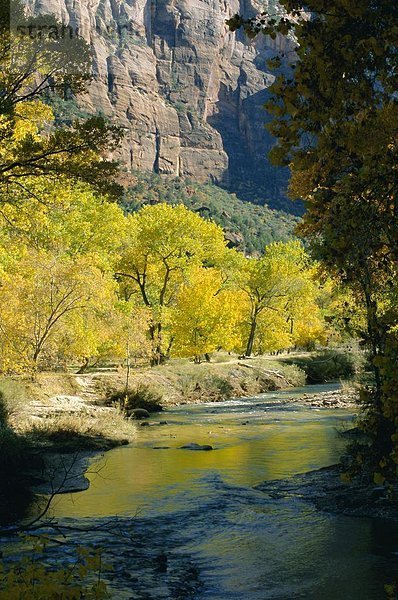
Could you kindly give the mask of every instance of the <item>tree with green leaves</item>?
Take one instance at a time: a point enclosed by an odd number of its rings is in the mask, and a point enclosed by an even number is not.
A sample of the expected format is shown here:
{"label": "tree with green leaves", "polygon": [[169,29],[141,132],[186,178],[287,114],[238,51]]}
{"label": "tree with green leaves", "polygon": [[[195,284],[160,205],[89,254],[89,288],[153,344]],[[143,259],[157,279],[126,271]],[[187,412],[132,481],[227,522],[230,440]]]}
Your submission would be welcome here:
{"label": "tree with green leaves", "polygon": [[364,447],[357,452],[353,467],[365,464],[368,471],[374,473],[378,482],[396,478],[398,471],[398,373],[396,367],[398,356],[398,307],[396,290],[398,281],[398,206],[397,191],[398,117],[396,87],[398,64],[398,5],[390,0],[309,0],[303,5],[295,0],[280,0],[284,13],[274,16],[265,14],[249,19],[237,16],[229,23],[232,29],[243,26],[252,37],[261,31],[273,35],[291,33],[296,41],[295,60],[282,59],[267,107],[272,116],[270,130],[278,141],[270,156],[276,163],[290,166],[292,173],[290,188],[292,196],[305,199],[307,210],[300,230],[310,241],[314,255],[353,292],[358,306],[366,312],[366,327],[357,331],[370,351],[374,368],[374,386],[361,394],[367,410],[363,425],[372,440],[371,452]]}

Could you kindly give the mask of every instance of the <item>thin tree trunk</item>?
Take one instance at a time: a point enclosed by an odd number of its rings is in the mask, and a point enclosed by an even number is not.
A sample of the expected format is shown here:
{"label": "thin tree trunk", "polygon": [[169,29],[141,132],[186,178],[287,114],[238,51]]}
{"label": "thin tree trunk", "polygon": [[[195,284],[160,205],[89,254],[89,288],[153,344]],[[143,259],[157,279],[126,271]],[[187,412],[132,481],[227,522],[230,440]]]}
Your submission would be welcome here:
{"label": "thin tree trunk", "polygon": [[83,363],[77,372],[77,374],[84,374],[86,371],[89,365],[89,361],[90,361],[89,357],[84,357],[84,361]]}
{"label": "thin tree trunk", "polygon": [[247,344],[246,352],[246,356],[251,356],[252,352],[253,352],[253,348],[257,323],[256,318],[252,319],[251,324],[250,332]]}

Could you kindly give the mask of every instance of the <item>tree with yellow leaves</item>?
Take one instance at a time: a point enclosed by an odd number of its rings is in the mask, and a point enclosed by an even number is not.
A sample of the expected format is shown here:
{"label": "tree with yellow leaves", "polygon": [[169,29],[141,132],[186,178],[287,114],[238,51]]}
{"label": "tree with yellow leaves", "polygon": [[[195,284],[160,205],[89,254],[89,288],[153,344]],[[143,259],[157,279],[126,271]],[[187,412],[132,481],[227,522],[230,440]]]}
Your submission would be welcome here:
{"label": "tree with yellow leaves", "polygon": [[2,285],[0,289],[0,310],[1,368],[2,372],[28,369],[35,370],[40,366],[46,366],[55,364],[62,350],[66,353],[68,335],[76,343],[76,321],[74,317],[78,314],[82,316],[80,336],[88,346],[87,332],[84,325],[86,320],[95,317],[100,320],[101,312],[108,309],[115,299],[115,283],[111,274],[102,272],[99,268],[93,265],[89,256],[72,257],[27,249],[24,254],[2,278]]}
{"label": "tree with yellow leaves", "polygon": [[132,285],[131,293],[139,293],[142,305],[151,310],[151,323],[149,332],[153,347],[152,364],[163,363],[166,353],[164,334],[164,324],[167,310],[175,304],[177,296],[189,270],[196,266],[204,265],[209,266],[216,265],[226,251],[222,229],[213,223],[205,220],[182,205],[174,206],[159,204],[154,206],[145,206],[137,213],[128,217],[128,227],[127,242],[119,266],[117,275],[123,286]]}
{"label": "tree with yellow leaves", "polygon": [[[259,320],[263,320],[263,335],[272,320],[272,314],[279,323],[282,314],[286,322],[293,322],[294,316],[299,309],[299,305],[311,286],[311,275],[308,266],[308,259],[302,246],[297,240],[285,243],[277,242],[266,246],[264,256],[257,258],[241,259],[241,267],[237,275],[237,284],[240,290],[244,293],[246,305],[244,323],[247,334],[246,355],[250,356],[253,352]],[[262,348],[267,347],[263,339]],[[266,319],[263,313],[267,313]]]}
{"label": "tree with yellow leaves", "polygon": [[95,115],[83,120],[77,120],[68,126],[57,127],[51,109],[42,102],[47,92],[72,95],[83,91],[90,78],[90,53],[87,45],[80,36],[67,37],[44,35],[53,27],[57,32],[62,26],[50,15],[28,17],[20,1],[9,2],[1,0],[0,21],[0,187],[1,203],[12,202],[16,190],[24,190],[28,200],[34,198],[27,180],[41,176],[67,176],[70,180],[87,182],[104,195],[119,196],[122,190],[115,182],[118,164],[104,158],[103,153],[117,146],[121,136],[120,128],[108,123],[102,116]]}
{"label": "tree with yellow leaves", "polygon": [[181,286],[176,299],[176,304],[171,316],[170,335],[173,340],[172,354],[178,356],[194,357],[195,362],[200,362],[203,355],[207,355],[221,347],[228,351],[240,346],[241,340],[236,325],[240,316],[240,306],[238,300],[239,293],[223,288],[223,275],[218,269],[196,266],[191,270],[185,283]]}

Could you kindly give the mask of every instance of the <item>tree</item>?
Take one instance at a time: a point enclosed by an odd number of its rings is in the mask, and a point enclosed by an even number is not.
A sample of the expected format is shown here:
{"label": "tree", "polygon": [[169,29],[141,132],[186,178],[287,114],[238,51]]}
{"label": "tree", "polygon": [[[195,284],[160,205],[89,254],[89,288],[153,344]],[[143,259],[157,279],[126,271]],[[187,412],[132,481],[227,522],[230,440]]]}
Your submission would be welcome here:
{"label": "tree", "polygon": [[276,162],[292,168],[291,193],[304,199],[308,208],[300,231],[310,240],[313,253],[351,289],[357,303],[366,312],[366,326],[361,333],[363,341],[370,350],[374,366],[375,388],[362,394],[368,410],[364,425],[372,440],[370,452],[362,448],[353,464],[364,464],[370,472],[376,472],[378,481],[396,477],[398,458],[398,406],[396,400],[398,389],[397,361],[398,357],[398,310],[395,291],[398,281],[397,180],[398,116],[396,90],[396,77],[398,68],[397,35],[398,5],[387,0],[336,0],[326,3],[322,0],[307,0],[304,14],[297,0],[281,0],[286,13],[283,18],[270,21],[266,14],[247,21],[237,16],[231,24],[234,29],[242,25],[254,35],[259,31],[284,33],[294,29],[297,60],[292,64],[284,64],[275,84],[271,88],[271,99],[267,106],[273,117],[270,129],[278,140],[272,155]]}
{"label": "tree", "polygon": [[30,369],[35,370],[42,365],[46,366],[56,363],[62,347],[65,354],[65,346],[69,336],[76,345],[76,336],[78,332],[75,315],[82,314],[80,336],[87,343],[86,320],[95,315],[100,322],[101,311],[105,311],[115,302],[115,283],[112,277],[93,265],[89,257],[70,257],[66,255],[56,255],[43,251],[26,250],[21,258],[3,275],[0,298],[1,371],[10,371]]}
{"label": "tree", "polygon": [[74,256],[79,255],[89,255],[95,265],[105,269],[112,269],[117,260],[122,247],[127,223],[121,208],[116,204],[96,195],[90,186],[86,184],[73,182],[66,178],[54,178],[41,176],[28,179],[29,190],[35,197],[30,203],[25,202],[25,191],[17,189],[12,204],[8,203],[0,207],[0,230],[2,234],[2,244],[18,252],[17,248],[26,246],[33,249]]}
{"label": "tree", "polygon": [[60,36],[43,35],[43,31],[50,32],[52,27],[58,31],[63,27],[50,16],[27,18],[19,2],[8,3],[2,0],[0,24],[0,193],[2,202],[12,202],[15,191],[24,189],[28,199],[32,197],[25,179],[43,175],[66,175],[71,179],[89,182],[95,189],[111,196],[120,196],[121,188],[114,181],[117,171],[117,163],[104,159],[103,153],[113,149],[119,143],[121,132],[119,128],[107,123],[102,116],[95,115],[85,120],[78,120],[69,127],[56,128],[50,109],[42,103],[48,91],[70,96],[83,90],[89,78],[90,65],[88,48],[82,40],[76,36],[72,39]]}
{"label": "tree", "polygon": [[306,264],[307,259],[303,248],[298,241],[286,242],[288,243],[276,242],[266,247],[263,257],[257,258],[243,259],[240,272],[237,277],[238,286],[246,296],[247,308],[247,318],[248,334],[246,348],[246,355],[250,356],[253,351],[257,329],[261,315],[265,312],[285,315],[286,320],[293,319],[293,310],[289,311],[297,301],[298,297],[304,294],[306,287],[310,285],[309,271]]}
{"label": "tree", "polygon": [[116,345],[109,342],[117,332],[115,321],[116,283],[113,278],[114,268],[122,245],[125,228],[125,216],[117,205],[96,196],[87,184],[73,184],[69,181],[36,177],[30,182],[30,188],[42,201],[24,202],[23,192],[15,197],[13,204],[5,204],[0,209],[0,230],[1,234],[0,255],[0,311],[2,320],[0,338],[3,344],[2,355],[2,370],[35,369],[43,365],[50,366],[70,360],[83,359],[84,365],[90,358],[103,356]]}
{"label": "tree", "polygon": [[128,238],[119,266],[117,276],[121,281],[123,286],[132,286],[128,294],[138,293],[144,306],[150,309],[152,321],[149,330],[150,336],[153,346],[153,364],[158,364],[164,360],[166,353],[163,331],[165,313],[175,302],[179,290],[189,269],[196,265],[214,266],[226,250],[222,229],[211,222],[207,222],[181,205],[173,207],[165,204],[159,204],[154,206],[145,206],[139,212],[128,217]]}
{"label": "tree", "polygon": [[179,356],[194,357],[195,362],[200,362],[203,355],[207,355],[221,347],[228,351],[240,347],[240,337],[237,326],[240,314],[239,292],[225,289],[222,273],[218,269],[196,266],[189,273],[186,282],[182,284],[177,296],[175,307],[171,314],[170,335],[173,340],[172,354]]}

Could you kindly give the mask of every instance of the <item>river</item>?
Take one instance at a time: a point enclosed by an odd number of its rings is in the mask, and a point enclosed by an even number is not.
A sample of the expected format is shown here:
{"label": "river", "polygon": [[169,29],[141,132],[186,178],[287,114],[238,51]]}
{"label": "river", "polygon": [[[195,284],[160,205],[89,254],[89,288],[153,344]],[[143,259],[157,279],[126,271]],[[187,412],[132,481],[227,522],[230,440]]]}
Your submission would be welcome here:
{"label": "river", "polygon": [[[398,528],[381,520],[338,516],[320,512],[300,498],[275,499],[252,487],[257,483],[286,477],[335,463],[344,447],[344,442],[337,430],[349,426],[353,416],[346,410],[313,409],[285,401],[293,396],[334,388],[329,385],[269,393],[250,399],[232,400],[215,404],[186,405],[170,408],[159,416],[168,424],[138,428],[136,443],[110,451],[93,463],[89,473],[90,487],[87,491],[58,497],[53,508],[54,516],[63,524],[85,524],[93,528],[109,521],[118,526],[120,535],[113,540],[101,530],[81,537],[110,544],[118,558],[113,588],[113,598],[130,598],[220,600],[289,600],[295,598],[314,600],[380,600],[385,598],[383,586],[391,577],[398,564]],[[213,445],[213,451],[193,451],[178,448],[192,442]],[[162,568],[162,560],[167,560],[167,568]]]}

